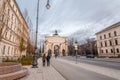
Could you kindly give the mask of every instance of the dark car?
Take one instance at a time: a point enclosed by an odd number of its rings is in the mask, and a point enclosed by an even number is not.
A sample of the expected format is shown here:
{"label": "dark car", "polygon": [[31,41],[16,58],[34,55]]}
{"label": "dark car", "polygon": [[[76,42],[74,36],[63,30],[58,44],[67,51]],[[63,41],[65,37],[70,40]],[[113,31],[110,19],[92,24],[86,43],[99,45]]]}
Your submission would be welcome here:
{"label": "dark car", "polygon": [[86,54],[86,58],[92,58],[96,57],[92,54],[88,54],[87,56]]}

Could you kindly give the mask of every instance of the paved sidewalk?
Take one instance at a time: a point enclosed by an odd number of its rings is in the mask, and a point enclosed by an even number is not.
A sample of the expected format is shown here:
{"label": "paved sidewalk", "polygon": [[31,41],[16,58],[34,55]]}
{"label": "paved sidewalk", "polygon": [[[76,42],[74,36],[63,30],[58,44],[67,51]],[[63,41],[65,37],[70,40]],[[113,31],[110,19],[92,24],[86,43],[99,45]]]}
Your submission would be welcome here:
{"label": "paved sidewalk", "polygon": [[29,75],[19,80],[66,80],[62,77],[64,76],[59,75],[61,74],[57,72],[52,66],[48,67],[46,67],[48,66],[42,67],[42,63],[40,58],[38,61],[39,66],[38,64],[38,68],[31,68],[31,66],[26,66],[24,67],[28,68],[29,72]]}

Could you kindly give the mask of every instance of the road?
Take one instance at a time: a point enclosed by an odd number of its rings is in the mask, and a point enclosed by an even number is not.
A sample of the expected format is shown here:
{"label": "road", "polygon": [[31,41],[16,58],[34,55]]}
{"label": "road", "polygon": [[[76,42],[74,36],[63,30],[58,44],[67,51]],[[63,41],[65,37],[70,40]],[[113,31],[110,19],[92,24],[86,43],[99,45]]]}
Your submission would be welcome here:
{"label": "road", "polygon": [[98,73],[87,70],[77,66],[67,63],[64,62],[59,60],[59,59],[54,60],[56,59],[52,59],[51,63],[54,68],[62,75],[63,75],[63,77],[67,80],[118,80],[116,79],[102,75],[103,74],[98,74]]}
{"label": "road", "polygon": [[[120,62],[115,61],[117,62],[113,61],[100,60],[92,58],[82,58],[78,57],[77,60],[77,61],[81,63],[85,63],[99,66],[104,67],[110,68],[113,69],[120,70]],[[69,56],[67,57],[63,57],[63,59],[74,61],[76,61],[76,57],[73,57]]]}

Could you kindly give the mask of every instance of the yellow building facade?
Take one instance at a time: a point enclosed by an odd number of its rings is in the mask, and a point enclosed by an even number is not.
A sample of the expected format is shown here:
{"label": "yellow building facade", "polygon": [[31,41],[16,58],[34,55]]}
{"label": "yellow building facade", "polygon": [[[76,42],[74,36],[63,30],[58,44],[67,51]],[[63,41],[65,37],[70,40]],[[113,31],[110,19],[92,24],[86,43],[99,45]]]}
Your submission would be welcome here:
{"label": "yellow building facade", "polygon": [[116,56],[114,57],[120,56],[120,22],[117,23],[112,25],[108,27],[97,33],[96,32],[97,38],[97,43],[98,55],[102,57],[112,57]]}
{"label": "yellow building facade", "polygon": [[[0,0],[0,33],[1,31],[0,36],[0,57],[20,57],[22,55],[26,55],[26,50],[28,38],[29,37],[28,30],[29,29],[27,24],[24,18],[23,17],[21,12],[16,2],[16,0]],[[22,51],[21,52],[20,48],[21,42],[23,47],[24,45],[24,50]]]}

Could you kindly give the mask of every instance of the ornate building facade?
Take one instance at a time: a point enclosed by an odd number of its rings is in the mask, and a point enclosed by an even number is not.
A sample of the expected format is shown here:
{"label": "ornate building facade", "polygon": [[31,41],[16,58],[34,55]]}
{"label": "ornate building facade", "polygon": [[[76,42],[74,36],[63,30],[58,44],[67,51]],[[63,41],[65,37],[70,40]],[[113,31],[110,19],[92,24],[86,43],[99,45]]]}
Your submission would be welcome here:
{"label": "ornate building facade", "polygon": [[16,2],[16,0],[0,0],[0,56],[3,57],[18,57],[22,55],[26,55],[26,51],[28,36],[29,38],[28,30],[28,26],[22,15],[22,14]]}
{"label": "ornate building facade", "polygon": [[100,56],[107,57],[111,57],[116,56],[114,57],[120,56],[120,22],[117,23],[112,25],[97,33],[96,32],[97,38],[97,43],[98,55]]}
{"label": "ornate building facade", "polygon": [[66,37],[62,37],[57,34],[57,32],[52,36],[46,36],[45,39],[45,46],[44,50],[45,48],[44,53],[47,54],[48,54],[48,51],[51,50],[51,54],[52,53],[51,55],[54,56],[52,55],[63,56],[67,55],[68,52],[67,39]]}

